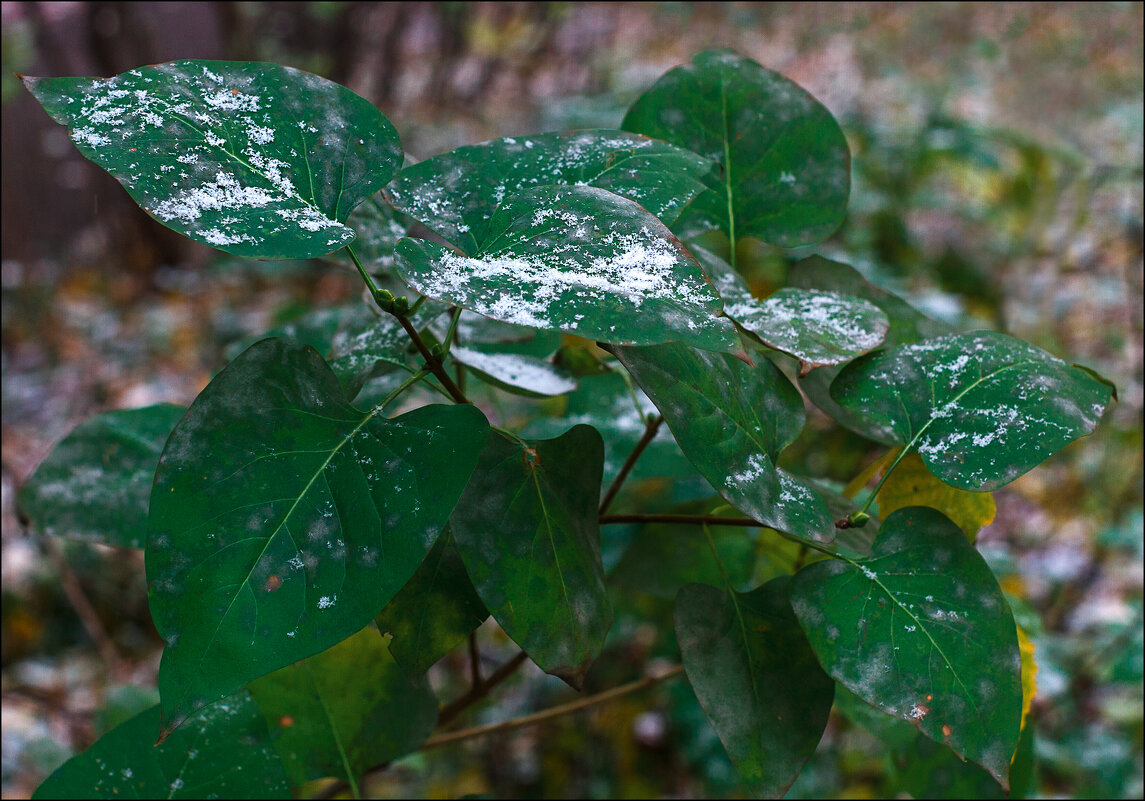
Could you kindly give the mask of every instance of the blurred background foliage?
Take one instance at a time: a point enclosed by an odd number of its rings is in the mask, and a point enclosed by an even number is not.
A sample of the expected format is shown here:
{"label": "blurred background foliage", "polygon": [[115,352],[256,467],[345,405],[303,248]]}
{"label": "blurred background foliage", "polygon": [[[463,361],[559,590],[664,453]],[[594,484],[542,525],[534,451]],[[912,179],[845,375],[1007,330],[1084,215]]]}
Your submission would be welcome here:
{"label": "blurred background foliage", "polygon": [[[320,262],[261,263],[236,260],[173,234],[141,213],[115,181],[78,155],[63,128],[51,123],[13,75],[112,75],[139,65],[189,57],[277,61],[324,75],[367,97],[393,119],[413,160],[497,136],[618,125],[628,104],[661,74],[706,47],[730,46],[801,83],[840,118],[854,153],[851,214],[841,230],[813,251],[840,258],[945,322],[1007,331],[1113,379],[1121,399],[1095,432],[996,494],[997,516],[977,539],[1036,648],[1038,690],[1024,747],[1032,766],[1017,796],[1142,797],[1142,327],[1142,3],[353,3],[5,2],[2,7],[3,563],[3,797],[24,797],[64,759],[153,701],[160,644],[149,619],[141,553],[28,536],[13,508],[14,490],[69,428],[98,411],[163,402],[188,403],[222,365],[228,345],[360,293],[356,275]],[[366,790],[383,797],[487,795],[513,797],[737,796],[744,791],[686,683],[675,682],[546,724],[409,756],[368,782]],[[981,774],[841,693],[821,746],[790,797],[991,797],[999,794]],[[604,690],[678,661],[667,598],[639,560],[622,556],[641,533],[608,526],[604,557],[615,573],[616,624],[585,691]],[[880,453],[812,409],[805,432],[783,465],[843,485]],[[568,689],[530,666],[462,720],[467,725],[504,719],[568,700]],[[789,264],[801,255],[747,240],[739,259],[758,295],[783,285]],[[797,556],[760,542],[723,538],[748,584],[789,569]],[[701,502],[708,489],[690,482],[635,481],[615,508]],[[478,392],[483,409],[511,426],[564,410],[565,401],[524,401]],[[444,701],[465,690],[465,654],[447,656],[430,674]],[[479,633],[491,669],[512,652],[503,634],[490,622]]]}

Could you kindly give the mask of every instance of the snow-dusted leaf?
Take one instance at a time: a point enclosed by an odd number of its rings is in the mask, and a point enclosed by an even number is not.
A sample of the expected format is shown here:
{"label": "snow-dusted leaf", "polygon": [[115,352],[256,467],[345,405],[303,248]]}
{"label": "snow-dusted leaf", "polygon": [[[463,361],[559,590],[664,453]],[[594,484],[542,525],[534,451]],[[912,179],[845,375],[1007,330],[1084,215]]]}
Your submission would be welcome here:
{"label": "snow-dusted leaf", "polygon": [[573,133],[549,133],[526,137],[507,137],[457,149],[404,169],[386,191],[395,208],[418,220],[470,255],[482,252],[493,231],[491,220],[499,203],[529,188],[552,185],[587,185],[601,188],[631,199],[670,226],[691,199],[707,189],[701,179],[714,167],[711,161],[691,151],[633,133],[611,130],[589,130]]}
{"label": "snow-dusted leaf", "polygon": [[159,687],[167,732],[197,709],[267,673],[328,648],[368,624],[413,575],[444,526],[475,465],[488,431],[484,416],[472,405],[428,405],[389,420],[378,407],[365,412],[352,407],[335,375],[312,348],[270,338],[252,346],[213,379],[168,439],[152,489],[146,561],[151,611],[158,630],[167,643],[160,666]]}
{"label": "snow-dusted leaf", "polygon": [[1093,431],[1114,394],[1112,385],[1083,368],[1072,366],[1023,341],[996,332],[982,331],[947,336],[875,352],[846,365],[830,387],[831,396],[840,406],[860,416],[872,434],[890,437],[895,443],[917,451],[933,475],[956,488],[978,491],[994,490],[1017,478],[1075,439]]}
{"label": "snow-dusted leaf", "polygon": [[271,744],[265,721],[249,695],[244,691],[201,710],[178,731],[157,746],[154,741],[160,728],[160,706],[152,707],[111,730],[82,753],[68,760],[38,787],[32,799],[216,798],[291,799],[290,787],[281,760]]}
{"label": "snow-dusted leaf", "polygon": [[630,200],[596,187],[542,187],[516,195],[502,203],[491,221],[489,238],[482,252],[470,257],[422,240],[404,239],[397,246],[397,271],[404,281],[426,296],[462,306],[501,321],[543,329],[556,329],[615,344],[650,344],[678,340],[706,349],[739,351],[742,347],[731,321],[719,316],[721,302],[697,262],[658,219]]}
{"label": "snow-dusted leaf", "polygon": [[575,390],[577,383],[571,376],[548,361],[523,354],[487,352],[479,349],[455,345],[450,349],[450,356],[493,384],[528,396],[547,397],[565,394]]}
{"label": "snow-dusted leaf", "polygon": [[143,408],[108,412],[83,422],[58,443],[18,492],[16,502],[34,530],[42,533],[125,547],[141,548],[146,538],[148,505],[152,482],[164,443],[186,408],[178,405],[162,404]]}
{"label": "snow-dusted leaf", "polygon": [[683,451],[701,475],[735,508],[770,527],[800,538],[829,543],[835,537],[835,526],[821,497],[804,482],[776,466],[776,456],[800,434],[806,417],[798,391],[771,361],[762,357],[754,368],[727,354],[705,352],[674,343],[652,347],[612,349],[622,363],[659,409]]}
{"label": "snow-dusted leaf", "polygon": [[[813,290],[829,291],[865,299],[879,308],[886,315],[889,325],[883,343],[884,347],[907,344],[955,332],[952,327],[923,315],[898,296],[868,281],[851,266],[817,256],[811,256],[796,263],[789,269],[788,282],[790,286]],[[888,445],[894,445],[894,440],[875,431],[857,415],[841,407],[830,396],[828,387],[843,367],[828,366],[812,371],[800,380],[800,385],[808,397],[822,410],[842,425]],[[706,269],[708,264],[701,259]]]}
{"label": "snow-dusted leaf", "polygon": [[826,672],[869,704],[916,726],[927,737],[950,746],[956,753],[983,766],[1005,787],[1019,734],[1022,703],[1019,649],[1013,615],[989,567],[956,525],[938,511],[920,506],[895,511],[882,525],[869,554],[862,559],[824,560],[808,566],[795,575],[791,592],[792,606]]}
{"label": "snow-dusted leaf", "polygon": [[353,241],[355,232],[343,223],[357,205],[390,181],[402,161],[401,143],[393,126],[373,105],[340,85],[293,68],[268,63],[186,60],[135,69],[111,78],[24,78],[25,84],[55,120],[69,127],[74,142],[83,155],[110,172],[145,210],[163,224],[195,240],[241,256],[276,260],[322,256]]}
{"label": "snow-dusted leaf", "polygon": [[829,111],[794,82],[731,50],[712,50],[698,53],[690,64],[672,69],[641,95],[627,112],[621,127],[685,147],[719,162],[724,170],[717,189],[697,198],[679,223],[691,231],[717,227],[730,235],[733,253],[737,237],[752,236],[787,248],[814,243],[827,237],[843,220],[850,188],[850,157],[846,139]]}
{"label": "snow-dusted leaf", "polygon": [[717,255],[701,247],[691,247],[692,251],[716,286],[724,302],[724,314],[758,337],[763,344],[799,359],[803,375],[817,367],[844,363],[875,348],[884,340],[888,327],[888,317],[875,305],[860,298],[829,291],[786,287],[762,300],[753,296],[745,280]]}

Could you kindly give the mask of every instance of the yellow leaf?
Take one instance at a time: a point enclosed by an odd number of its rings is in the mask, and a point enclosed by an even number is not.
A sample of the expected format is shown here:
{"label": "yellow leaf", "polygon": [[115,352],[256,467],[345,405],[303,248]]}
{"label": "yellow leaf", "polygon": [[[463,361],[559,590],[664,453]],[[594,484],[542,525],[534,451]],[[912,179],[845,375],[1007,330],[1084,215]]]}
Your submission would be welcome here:
{"label": "yellow leaf", "polygon": [[1017,626],[1017,634],[1021,659],[1022,706],[1021,723],[1021,729],[1024,730],[1028,714],[1037,689],[1036,682],[1036,676],[1038,669],[1034,656],[1035,646],[1021,626]]}
{"label": "yellow leaf", "polygon": [[980,529],[994,520],[996,509],[992,494],[987,492],[971,492],[951,487],[932,475],[926,468],[921,458],[915,453],[911,453],[901,461],[884,483],[876,498],[880,515],[884,520],[891,512],[904,507],[920,505],[937,509],[962,528],[973,543]]}

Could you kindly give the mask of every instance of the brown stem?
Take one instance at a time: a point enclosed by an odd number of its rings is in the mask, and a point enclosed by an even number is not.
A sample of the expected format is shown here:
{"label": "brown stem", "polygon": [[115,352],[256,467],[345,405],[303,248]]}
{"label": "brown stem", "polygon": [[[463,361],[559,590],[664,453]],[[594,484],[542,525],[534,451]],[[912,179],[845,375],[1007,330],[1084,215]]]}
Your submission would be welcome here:
{"label": "brown stem", "polygon": [[94,607],[87,597],[79,580],[55,542],[47,536],[39,536],[36,540],[59,576],[64,594],[76,612],[86,632],[98,649],[114,680],[123,675],[125,663],[100,619]]}
{"label": "brown stem", "polygon": [[682,673],[684,669],[682,665],[678,665],[660,674],[644,678],[600,693],[559,706],[521,717],[483,726],[474,727],[446,733],[429,738],[422,746],[420,750],[430,749],[497,732],[509,731],[574,712],[612,699],[616,697],[645,689]]}
{"label": "brown stem", "polygon": [[457,403],[468,404],[469,400],[452,379],[439,360],[433,356],[415,328],[406,316],[398,314],[394,315],[414,344],[430,370],[450,395]]}
{"label": "brown stem", "polygon": [[498,669],[480,684],[473,687],[464,694],[441,708],[437,722],[437,727],[441,728],[449,724],[467,708],[489,694],[491,690],[514,673],[527,658],[525,652],[521,651]]}
{"label": "brown stem", "polygon": [[471,682],[471,691],[479,687],[483,684],[483,680],[481,670],[481,657],[476,635],[476,630],[469,635],[468,644],[470,664]]}
{"label": "brown stem", "polygon": [[644,434],[638,442],[617,475],[601,503],[599,513],[603,515],[615,497],[643,451],[657,434],[660,426],[663,422],[663,417],[658,415],[647,419]]}
{"label": "brown stem", "polygon": [[672,523],[698,525],[708,524],[715,525],[757,527],[763,527],[762,523],[750,518],[740,517],[724,517],[713,515],[698,515],[654,513],[644,514],[620,514],[600,515],[599,520],[601,525],[629,523]]}

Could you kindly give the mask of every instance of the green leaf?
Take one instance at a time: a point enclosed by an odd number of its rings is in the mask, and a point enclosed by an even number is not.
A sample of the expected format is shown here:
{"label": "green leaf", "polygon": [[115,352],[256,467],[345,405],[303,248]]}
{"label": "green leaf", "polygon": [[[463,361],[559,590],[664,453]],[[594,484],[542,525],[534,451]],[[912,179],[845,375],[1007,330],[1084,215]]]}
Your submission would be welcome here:
{"label": "green leaf", "polygon": [[[883,343],[884,347],[913,343],[920,340],[952,333],[954,329],[945,324],[927,317],[913,308],[906,301],[868,281],[856,270],[848,265],[813,255],[798,262],[789,269],[788,282],[793,287],[829,291],[865,299],[881,309],[888,319],[889,325]],[[893,440],[879,434],[863,423],[861,417],[841,407],[829,396],[829,385],[842,369],[842,365],[824,367],[811,372],[800,380],[800,386],[814,404],[842,425],[888,445],[894,444]]]}
{"label": "green leaf", "polygon": [[164,443],[186,408],[167,403],[144,408],[103,413],[82,423],[57,444],[17,493],[17,504],[35,531],[43,534],[73,538],[122,547],[142,548],[147,534],[147,514],[152,482]]}
{"label": "green leaf", "polygon": [[1025,342],[1000,333],[983,331],[952,335],[869,354],[848,365],[831,384],[831,397],[842,407],[862,417],[867,431],[919,452],[931,473],[956,488],[978,491],[994,490],[1012,481],[1073,440],[1092,432],[1111,399],[1111,386]]}
{"label": "green leaf", "polygon": [[730,757],[754,797],[782,797],[812,755],[826,726],[834,693],[834,682],[822,671],[790,607],[788,595],[791,578],[784,575],[749,593],[723,591],[700,583],[682,587],[676,601],[675,626],[686,673],[700,703]]}
{"label": "green leaf", "polygon": [[962,531],[941,513],[921,506],[897,511],[885,520],[867,557],[859,560],[828,560],[814,563],[796,574],[792,588],[792,606],[826,672],[869,704],[917,727],[927,737],[950,746],[959,755],[985,767],[1005,788],[1019,732],[1022,702],[1019,649],[1013,617],[994,576]]}
{"label": "green leaf", "polygon": [[[624,376],[617,371],[604,374],[579,378],[579,388],[567,396],[567,408],[563,415],[548,416],[532,421],[522,432],[526,437],[553,438],[576,425],[590,425],[598,430],[604,441],[603,487],[610,486],[624,463],[644,434],[646,416],[657,413],[656,407],[640,389],[630,390]],[[668,427],[662,426],[638,460],[629,477],[629,481],[658,477],[680,478],[694,475],[694,471],[674,440]]]}
{"label": "green leaf", "polygon": [[161,717],[159,706],[152,707],[113,729],[82,753],[67,761],[41,784],[32,797],[36,799],[123,798],[292,798],[281,760],[270,743],[265,721],[249,695],[244,692],[200,710],[183,728],[159,744],[154,744]]}
{"label": "green leaf", "polygon": [[420,221],[468,255],[486,252],[486,244],[499,231],[491,219],[502,200],[537,186],[583,185],[601,188],[634,201],[669,226],[693,197],[707,190],[702,180],[714,165],[706,158],[668,143],[622,131],[590,130],[567,134],[551,133],[525,137],[509,137],[459,148],[404,169],[386,190],[395,208]]}
{"label": "green leaf", "polygon": [[894,511],[911,506],[925,506],[939,510],[961,528],[972,543],[976,541],[979,530],[993,521],[996,513],[996,506],[992,494],[987,492],[971,492],[952,487],[939,480],[929,472],[917,454],[910,454],[901,461],[879,489],[876,499],[880,515],[885,518]]}
{"label": "green leaf", "polygon": [[344,223],[355,207],[389,181],[402,162],[401,143],[393,126],[373,105],[344,87],[293,68],[267,63],[186,60],[138,68],[112,78],[25,78],[24,83],[55,121],[68,126],[79,152],[112,174],[141,207],[163,224],[195,240],[239,256],[275,259],[315,258],[349,244],[355,235]]}
{"label": "green leaf", "polygon": [[397,662],[410,676],[422,674],[482,624],[489,614],[473,587],[460,556],[452,541],[451,529],[446,528],[415,574],[375,619],[380,631],[394,635],[388,648]]}
{"label": "green leaf", "polygon": [[844,134],[830,112],[794,82],[730,50],[711,50],[698,53],[691,63],[669,71],[637,99],[627,113],[621,127],[685,147],[720,163],[724,169],[716,189],[697,198],[686,213],[690,229],[720,228],[729,234],[734,252],[737,237],[751,236],[788,248],[822,241],[839,226],[845,215],[850,183],[850,155]]}
{"label": "green leaf", "polygon": [[606,342],[621,344],[651,344],[678,339],[707,349],[738,350],[742,347],[730,321],[719,317],[720,300],[696,261],[658,219],[628,199],[591,186],[543,187],[516,195],[503,202],[490,222],[491,236],[487,246],[475,257],[460,255],[428,241],[405,239],[397,247],[397,270],[401,278],[423,295],[467,308],[496,320],[543,329],[555,329]]}
{"label": "green leaf", "polygon": [[354,785],[367,769],[415,750],[431,733],[437,721],[438,703],[424,675],[409,679],[387,650],[384,640],[372,625],[329,649],[257,680],[248,687],[269,726],[276,750],[282,757],[288,779],[293,787],[322,777],[336,777]]}
{"label": "green leaf", "polygon": [[569,374],[547,361],[522,354],[506,353],[492,353],[455,344],[450,351],[450,356],[490,383],[518,394],[534,397],[550,397],[569,393],[576,389],[577,383]]}
{"label": "green leaf", "polygon": [[[707,542],[695,525],[655,523],[641,525],[616,566],[609,575],[609,585],[666,600],[674,599],[680,588],[689,583],[706,584],[720,584],[722,574]],[[733,587],[750,586],[756,564],[758,529],[712,524],[708,529],[714,547]],[[713,505],[727,508],[722,499],[713,497],[709,500],[688,504],[673,510],[685,514],[711,514]]]}
{"label": "green leaf", "polygon": [[503,629],[544,670],[579,689],[590,664],[599,655],[613,616],[604,585],[597,516],[604,447],[599,434],[589,426],[579,426],[552,440],[512,440],[497,432],[490,434],[480,460],[451,520],[455,544],[480,598]]}
{"label": "green leaf", "polygon": [[314,350],[275,338],[256,344],[223,370],[199,396],[167,442],[152,491],[150,529],[146,557],[151,609],[158,629],[167,642],[158,676],[167,732],[196,709],[258,677],[330,647],[368,624],[414,573],[442,530],[476,463],[488,429],[482,413],[470,406],[426,406],[394,419],[382,418],[378,407],[364,413],[350,406],[337,379]]}
{"label": "green leaf", "polygon": [[677,343],[644,348],[614,348],[615,354],[663,414],[682,450],[698,471],[731,505],[767,526],[799,538],[829,543],[835,537],[835,528],[824,502],[810,487],[774,465],[779,452],[797,438],[806,420],[801,398],[792,383],[766,358],[753,368],[728,355],[696,350]]}
{"label": "green leaf", "polygon": [[756,335],[766,346],[794,356],[801,362],[801,375],[805,375],[814,368],[846,362],[876,347],[883,342],[889,325],[887,317],[877,306],[860,298],[834,292],[788,287],[779,290],[763,300],[754,297],[745,280],[722,259],[711,251],[693,245],[691,249],[715,284],[724,302],[724,313],[746,330]]}

